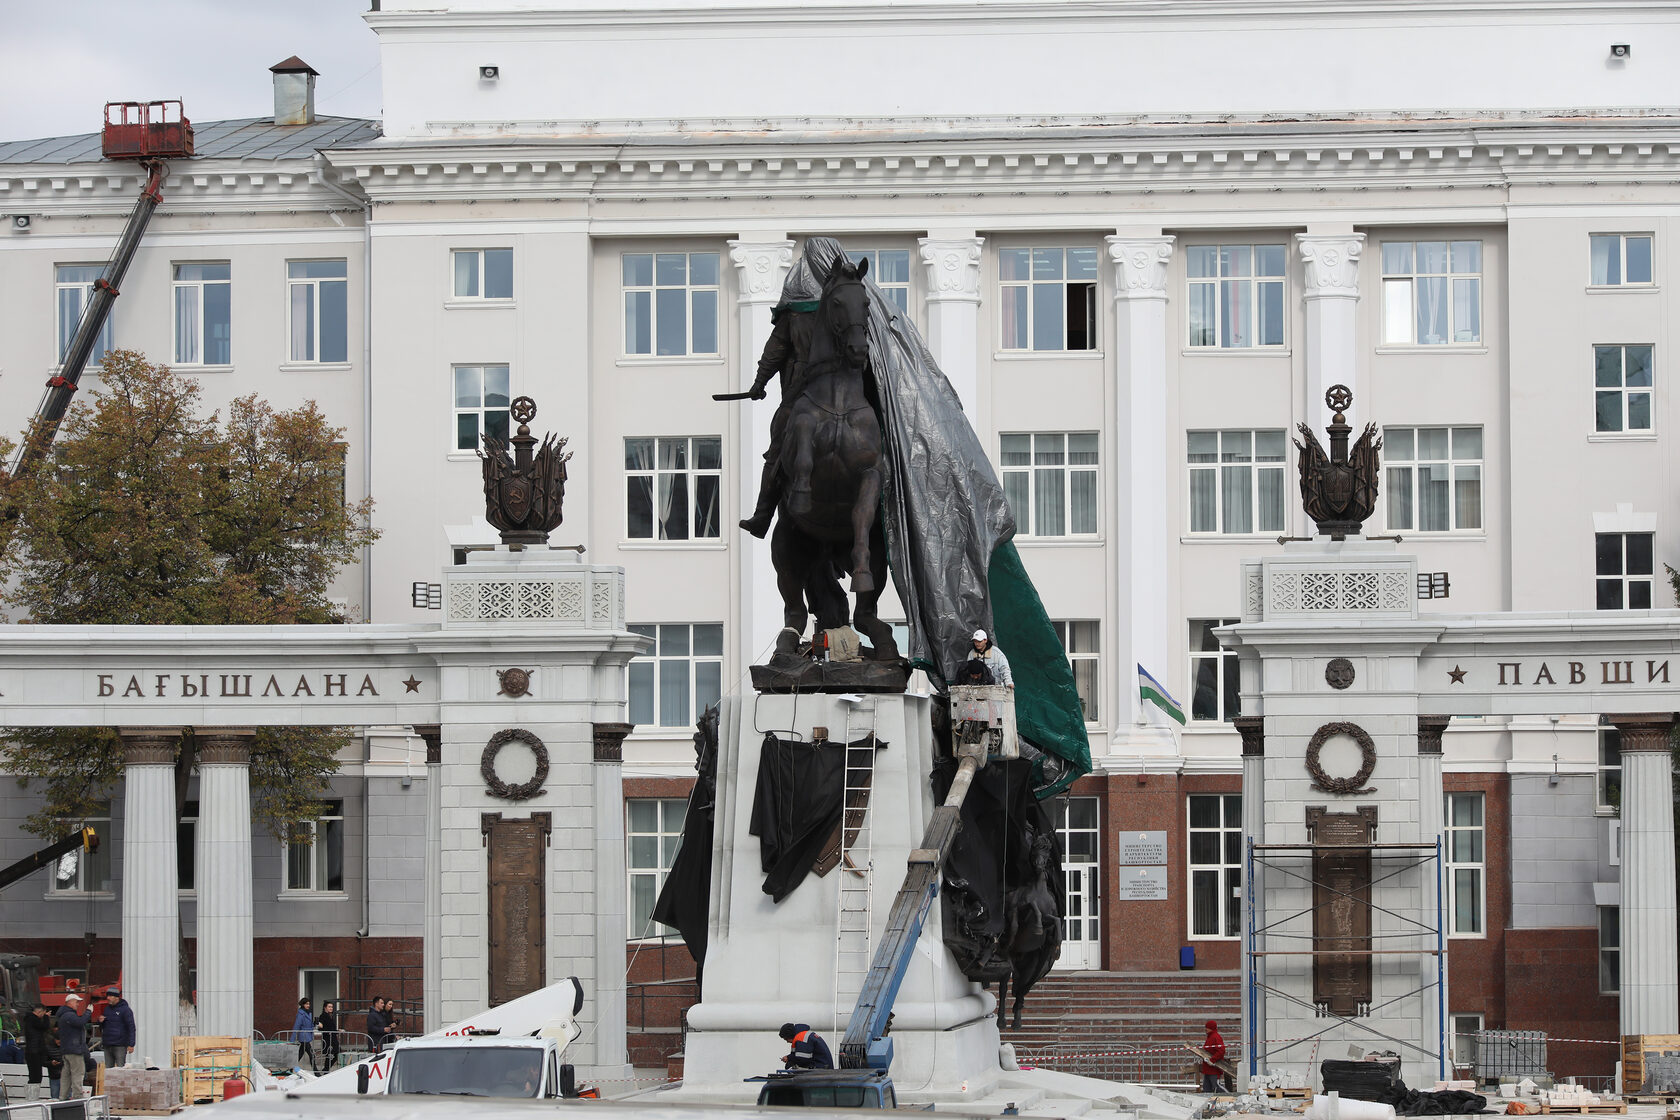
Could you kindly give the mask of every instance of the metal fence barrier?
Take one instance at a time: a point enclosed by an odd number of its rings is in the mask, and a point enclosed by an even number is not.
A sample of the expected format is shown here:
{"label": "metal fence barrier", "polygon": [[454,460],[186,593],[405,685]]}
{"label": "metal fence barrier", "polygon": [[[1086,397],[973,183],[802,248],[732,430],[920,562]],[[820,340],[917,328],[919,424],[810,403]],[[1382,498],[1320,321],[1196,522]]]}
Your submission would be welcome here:
{"label": "metal fence barrier", "polygon": [[1474,1051],[1472,1061],[1477,1079],[1497,1081],[1501,1078],[1537,1077],[1548,1073],[1547,1034],[1541,1031],[1481,1030],[1469,1034]]}

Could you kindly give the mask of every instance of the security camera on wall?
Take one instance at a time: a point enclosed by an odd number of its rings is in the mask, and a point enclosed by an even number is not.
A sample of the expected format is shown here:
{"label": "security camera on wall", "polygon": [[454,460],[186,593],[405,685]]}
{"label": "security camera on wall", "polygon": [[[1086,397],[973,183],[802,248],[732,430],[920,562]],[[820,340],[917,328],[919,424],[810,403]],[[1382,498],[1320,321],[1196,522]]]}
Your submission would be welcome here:
{"label": "security camera on wall", "polygon": [[1625,60],[1631,55],[1631,48],[1629,44],[1613,44],[1610,49],[1610,58],[1618,60]]}
{"label": "security camera on wall", "polygon": [[11,226],[15,232],[26,233],[31,229],[31,216],[24,214],[12,215]]}
{"label": "security camera on wall", "polygon": [[481,81],[488,82],[493,82],[499,80],[499,66],[491,65],[483,65],[478,68],[479,77]]}

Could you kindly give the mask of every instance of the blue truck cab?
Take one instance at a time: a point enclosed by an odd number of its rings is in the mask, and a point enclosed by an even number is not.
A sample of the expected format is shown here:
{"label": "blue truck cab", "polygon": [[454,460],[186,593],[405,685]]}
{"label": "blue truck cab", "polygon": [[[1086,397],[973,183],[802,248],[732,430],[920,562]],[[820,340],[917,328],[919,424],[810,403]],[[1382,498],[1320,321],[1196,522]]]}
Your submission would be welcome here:
{"label": "blue truck cab", "polygon": [[898,1107],[893,1083],[886,1070],[860,1069],[828,1069],[824,1070],[786,1070],[771,1074],[764,1078],[757,1102],[759,1106],[782,1106],[816,1108],[894,1109]]}

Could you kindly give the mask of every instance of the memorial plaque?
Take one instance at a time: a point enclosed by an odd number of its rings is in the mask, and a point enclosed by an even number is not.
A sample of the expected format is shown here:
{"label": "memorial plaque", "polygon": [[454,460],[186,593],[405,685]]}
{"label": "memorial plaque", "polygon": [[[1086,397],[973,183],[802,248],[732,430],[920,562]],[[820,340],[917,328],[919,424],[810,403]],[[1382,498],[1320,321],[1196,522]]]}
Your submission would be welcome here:
{"label": "memorial plaque", "polygon": [[1119,872],[1119,896],[1122,901],[1163,901],[1169,898],[1165,867],[1124,867]]}
{"label": "memorial plaque", "polygon": [[1314,1002],[1326,1005],[1333,1014],[1351,1017],[1372,1000],[1371,909],[1372,856],[1369,845],[1373,844],[1378,811],[1372,806],[1363,806],[1351,813],[1329,813],[1322,805],[1307,807],[1307,824],[1313,845],[1314,911],[1314,946],[1320,953],[1314,959]]}
{"label": "memorial plaque", "polygon": [[1164,866],[1167,862],[1167,834],[1164,830],[1122,833],[1119,838],[1120,850],[1120,865],[1125,866]]}
{"label": "memorial plaque", "polygon": [[546,986],[546,895],[544,890],[545,854],[550,825],[549,813],[534,814],[530,819],[503,819],[500,813],[483,814],[482,827],[488,849],[489,1005],[497,1006]]}

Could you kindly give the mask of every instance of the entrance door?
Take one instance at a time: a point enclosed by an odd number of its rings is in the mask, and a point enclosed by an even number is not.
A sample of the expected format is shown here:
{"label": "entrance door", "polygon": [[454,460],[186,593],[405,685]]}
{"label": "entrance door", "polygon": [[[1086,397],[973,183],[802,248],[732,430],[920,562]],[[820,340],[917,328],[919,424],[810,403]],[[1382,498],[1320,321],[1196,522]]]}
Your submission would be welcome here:
{"label": "entrance door", "polygon": [[1061,955],[1054,967],[1059,970],[1095,970],[1101,968],[1100,895],[1100,840],[1098,799],[1091,797],[1072,797],[1059,800],[1057,812],[1058,837],[1061,843],[1066,896]]}

